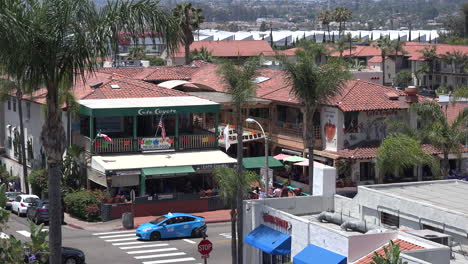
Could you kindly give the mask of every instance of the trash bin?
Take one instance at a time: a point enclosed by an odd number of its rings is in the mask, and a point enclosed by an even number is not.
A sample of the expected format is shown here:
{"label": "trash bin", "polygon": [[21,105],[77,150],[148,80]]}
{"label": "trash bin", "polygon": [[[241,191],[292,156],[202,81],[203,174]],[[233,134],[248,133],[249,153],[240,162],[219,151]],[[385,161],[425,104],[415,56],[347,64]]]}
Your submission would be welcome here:
{"label": "trash bin", "polygon": [[122,224],[124,228],[129,229],[133,229],[134,227],[134,217],[132,212],[122,213]]}

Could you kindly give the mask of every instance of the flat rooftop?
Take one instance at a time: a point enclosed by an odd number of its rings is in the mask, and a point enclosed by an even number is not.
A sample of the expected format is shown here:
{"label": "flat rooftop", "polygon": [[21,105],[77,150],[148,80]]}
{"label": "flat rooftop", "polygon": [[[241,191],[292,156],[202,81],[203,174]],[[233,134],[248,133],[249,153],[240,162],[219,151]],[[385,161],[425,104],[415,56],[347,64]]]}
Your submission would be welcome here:
{"label": "flat rooftop", "polygon": [[468,204],[463,199],[468,196],[468,182],[456,180],[442,180],[440,181],[419,182],[409,183],[403,183],[367,186],[363,187],[378,191],[390,196],[397,196],[402,199],[413,201],[443,209],[455,211],[463,214],[468,215]]}
{"label": "flat rooftop", "polygon": [[342,230],[340,225],[334,223],[328,222],[320,222],[317,218],[318,214],[311,214],[309,215],[305,215],[299,216],[311,222],[319,225],[325,228],[345,236],[349,236],[362,235],[363,233],[355,231],[348,231]]}

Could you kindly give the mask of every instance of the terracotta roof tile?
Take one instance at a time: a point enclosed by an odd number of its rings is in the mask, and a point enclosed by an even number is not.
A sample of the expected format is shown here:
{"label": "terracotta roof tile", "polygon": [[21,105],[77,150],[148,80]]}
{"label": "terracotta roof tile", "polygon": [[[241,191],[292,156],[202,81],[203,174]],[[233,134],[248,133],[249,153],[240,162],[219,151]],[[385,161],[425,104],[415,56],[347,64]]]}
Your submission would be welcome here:
{"label": "terracotta roof tile", "polygon": [[[424,247],[419,246],[401,239],[397,239],[393,241],[395,245],[400,245],[400,251],[407,251],[424,249]],[[356,262],[353,263],[355,264],[369,264],[374,263],[372,259],[374,255],[374,252],[373,252],[362,258]],[[378,255],[384,256],[384,251],[383,246],[375,251]]]}
{"label": "terracotta roof tile", "polygon": [[[192,43],[190,47],[190,51],[199,50],[203,47],[207,49],[215,57],[245,57],[258,56],[264,52],[273,52],[273,50],[267,41],[263,40],[224,40],[220,41],[196,41]],[[175,52],[174,57],[180,58],[185,56],[184,46],[180,46],[179,50]]]}
{"label": "terracotta roof tile", "polygon": [[450,123],[452,123],[461,112],[468,108],[468,104],[466,103],[457,103],[454,105],[451,103],[450,103],[446,106],[442,106],[442,110],[446,113],[447,118]]}
{"label": "terracotta roof tile", "polygon": [[156,81],[179,80],[190,80],[192,74],[199,70],[203,63],[197,61],[192,64],[194,65],[186,66],[187,65],[179,66],[173,66],[151,67],[143,68],[139,67],[135,68],[104,68],[99,70],[100,73],[116,74],[128,77],[134,79],[149,81]]}

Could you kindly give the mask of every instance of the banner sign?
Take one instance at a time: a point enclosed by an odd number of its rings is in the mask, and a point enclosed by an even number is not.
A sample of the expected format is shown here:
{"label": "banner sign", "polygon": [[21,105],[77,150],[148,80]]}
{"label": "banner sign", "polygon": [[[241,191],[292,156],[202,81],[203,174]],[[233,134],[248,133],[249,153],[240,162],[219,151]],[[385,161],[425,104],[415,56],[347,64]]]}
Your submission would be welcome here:
{"label": "banner sign", "polygon": [[157,115],[172,114],[176,114],[177,112],[177,110],[173,109],[165,109],[153,108],[155,109],[147,108],[142,108],[137,110],[138,115]]}
{"label": "banner sign", "polygon": [[164,140],[161,136],[156,138],[145,138],[141,139],[139,143],[142,151],[155,150],[165,150],[174,148],[174,141],[172,138],[168,137],[167,136]]}

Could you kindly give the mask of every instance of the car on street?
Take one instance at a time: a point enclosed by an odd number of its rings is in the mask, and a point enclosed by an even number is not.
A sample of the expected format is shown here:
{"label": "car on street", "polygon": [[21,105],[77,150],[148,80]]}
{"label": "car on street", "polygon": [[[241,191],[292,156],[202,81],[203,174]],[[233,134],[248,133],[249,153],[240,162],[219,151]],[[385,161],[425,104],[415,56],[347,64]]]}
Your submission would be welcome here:
{"label": "car on street", "polygon": [[19,216],[24,215],[25,215],[28,207],[32,202],[39,199],[39,197],[35,195],[21,194],[19,195],[18,195],[12,203],[12,205],[11,207],[13,212],[19,215]]}
{"label": "car on street", "polygon": [[5,194],[7,199],[5,209],[9,210],[11,209],[11,205],[12,203],[18,195],[23,194],[20,192],[6,192]]}
{"label": "car on street", "polygon": [[47,224],[49,221],[49,204],[48,200],[34,200],[27,209],[26,213],[26,217],[31,220],[36,224],[45,223]]}
{"label": "car on street", "polygon": [[152,221],[146,223],[139,226],[136,231],[136,235],[139,239],[146,240],[155,240],[171,238],[188,237],[201,237],[207,230],[204,218],[184,213],[168,213],[168,214],[158,217]]}
{"label": "car on street", "polygon": [[[78,249],[74,248],[66,247],[62,247],[62,263],[65,264],[85,264],[85,256],[84,252]],[[42,258],[40,254],[41,253],[34,255],[34,259],[40,259]],[[29,263],[30,256],[26,255],[25,256],[25,263]],[[45,262],[48,263],[48,262],[49,261]]]}

